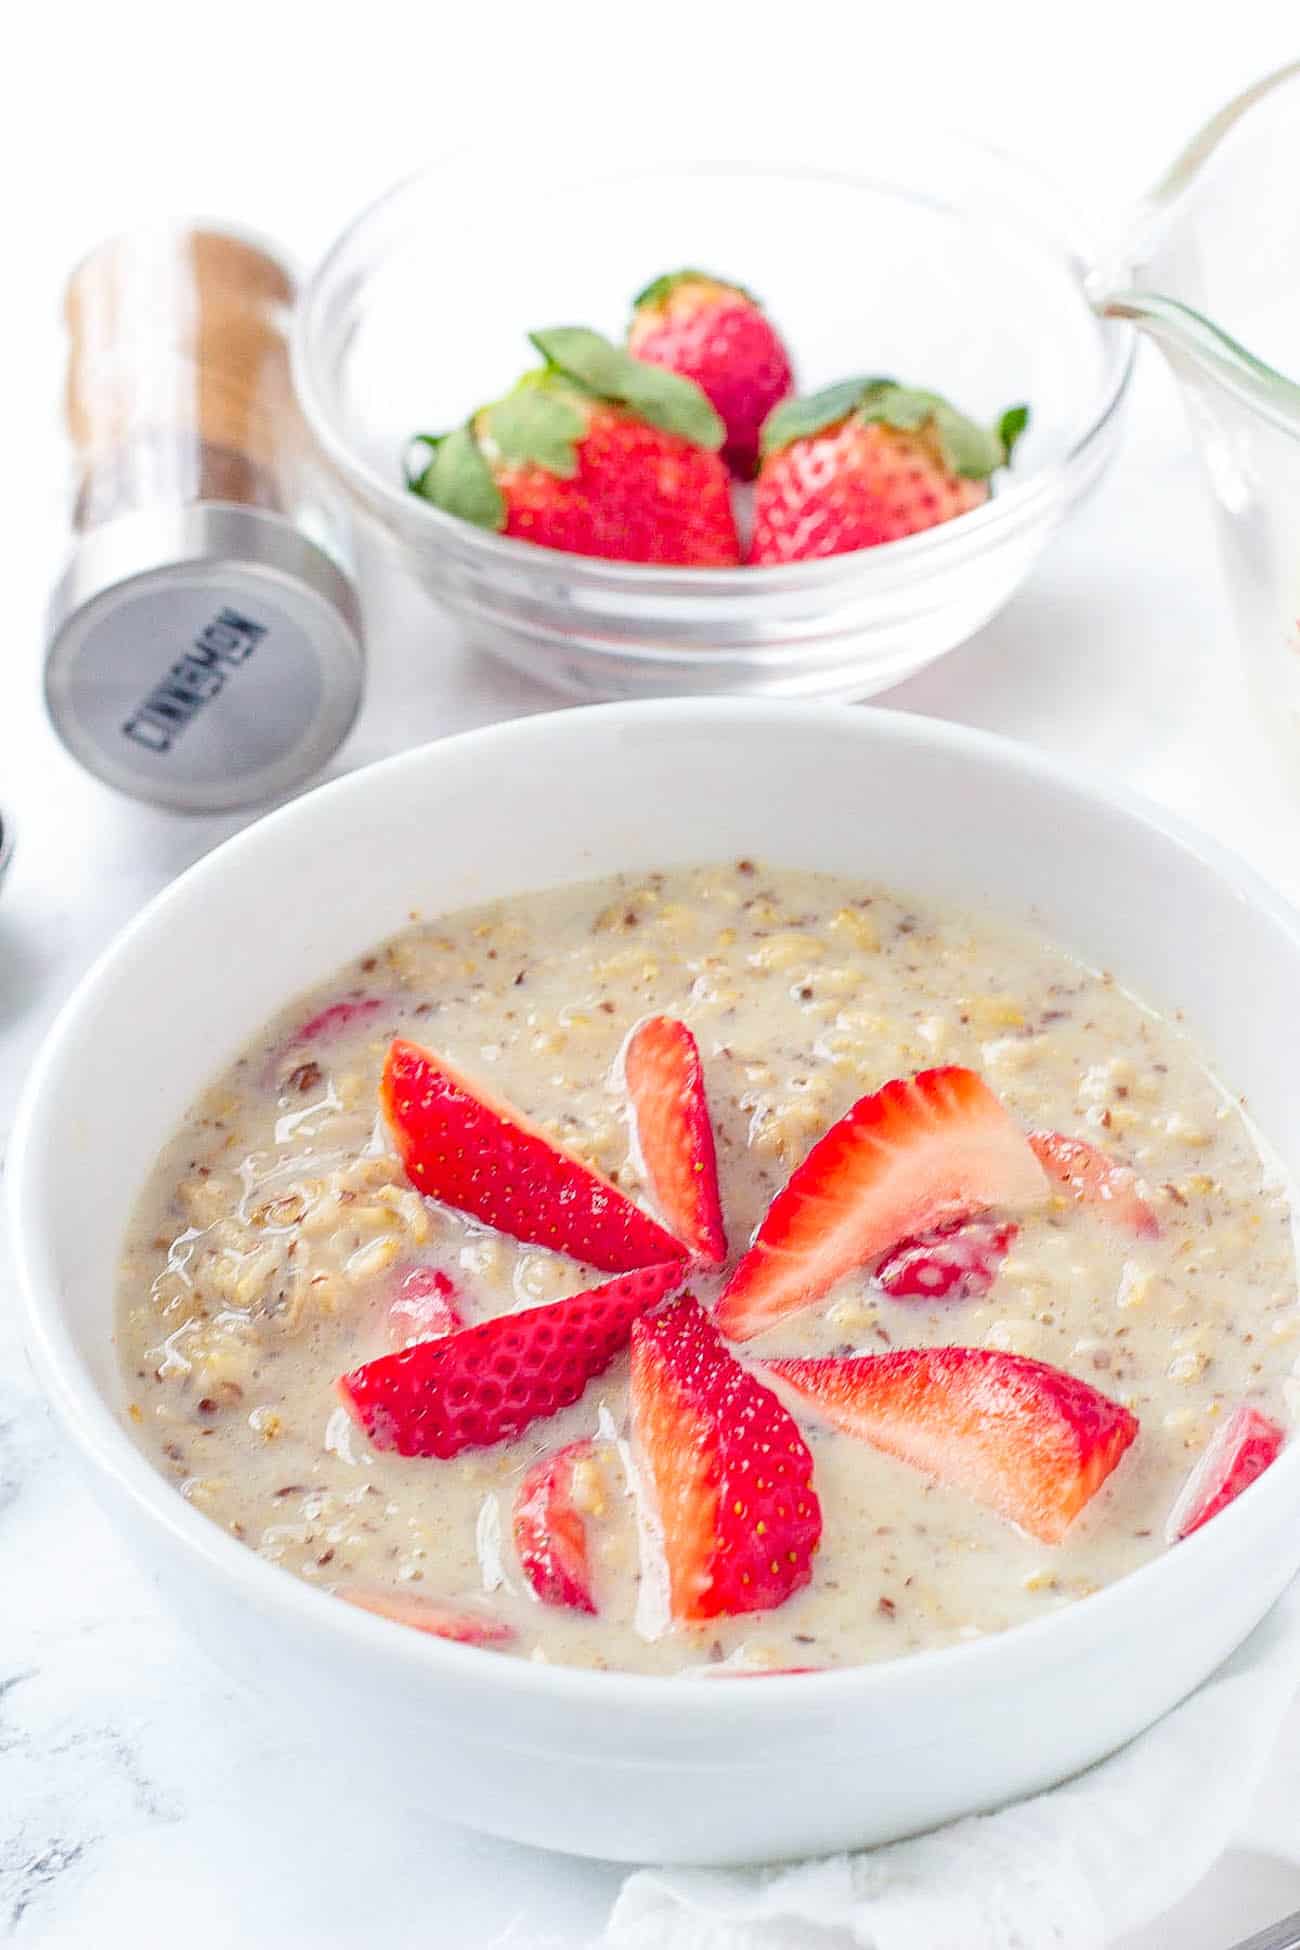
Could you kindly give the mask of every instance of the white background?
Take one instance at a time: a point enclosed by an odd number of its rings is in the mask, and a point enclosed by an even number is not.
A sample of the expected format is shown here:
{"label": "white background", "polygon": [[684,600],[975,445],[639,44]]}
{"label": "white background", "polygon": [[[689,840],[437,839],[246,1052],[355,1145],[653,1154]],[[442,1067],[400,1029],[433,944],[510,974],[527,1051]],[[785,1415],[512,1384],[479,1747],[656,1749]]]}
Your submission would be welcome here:
{"label": "white background", "polygon": [[[41,610],[62,551],[58,295],[69,264],[103,233],[170,212],[228,217],[272,234],[309,262],[358,206],[431,153],[471,138],[519,151],[521,217],[544,190],[548,138],[615,116],[629,146],[657,123],[722,122],[742,147],[748,123],[782,123],[791,154],[824,117],[867,124],[877,104],[915,100],[918,117],[952,122],[1048,166],[1086,206],[1117,213],[1203,118],[1235,89],[1300,51],[1294,0],[1240,0],[1229,10],[1143,1],[1046,4],[678,3],[395,5],[157,4],[48,5],[8,17],[0,132],[5,268],[0,314],[0,557],[6,580],[0,672],[0,803],[18,819],[19,857],[0,904],[0,1137],[20,1076],[53,1009],[113,928],[232,822],[186,822],[123,803],[77,773],[46,731],[38,704]],[[337,1781],[319,1779],[253,1703],[199,1663],[115,1548],[71,1475],[0,1315],[0,1940],[113,1950],[117,1944],[392,1946],[568,1945],[598,1929],[615,1875],[441,1830],[384,1804],[382,1784],[349,1779],[343,1736]],[[1166,373],[1145,357],[1118,466],[1009,610],[970,645],[886,701],[1008,731],[1099,764],[1232,837],[1291,886],[1296,815],[1263,788],[1236,690],[1236,652],[1188,438]],[[428,636],[389,605],[373,640],[370,704],[344,762],[550,700],[495,669],[431,657]],[[1237,1857],[1173,1918],[1143,1936],[1143,1949],[1217,1950],[1300,1900],[1296,1872]],[[445,305],[473,308],[475,265],[436,261]]]}

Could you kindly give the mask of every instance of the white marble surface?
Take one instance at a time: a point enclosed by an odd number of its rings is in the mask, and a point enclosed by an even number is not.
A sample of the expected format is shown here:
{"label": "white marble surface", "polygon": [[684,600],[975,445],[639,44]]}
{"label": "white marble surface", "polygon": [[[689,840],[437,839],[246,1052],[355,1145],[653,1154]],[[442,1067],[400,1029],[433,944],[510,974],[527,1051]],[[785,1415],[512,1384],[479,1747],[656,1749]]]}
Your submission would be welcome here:
{"label": "white marble surface", "polygon": [[[0,900],[0,1139],[6,1132],[20,1078],[59,1003],[118,924],[237,822],[173,818],[118,799],[78,773],[45,728],[37,697],[39,610],[60,549],[54,422],[57,278],[84,240],[150,208],[207,208],[279,231],[310,254],[354,204],[430,147],[404,105],[414,92],[428,118],[463,133],[486,111],[538,118],[538,74],[561,72],[523,9],[497,8],[489,21],[409,20],[401,7],[368,7],[365,33],[329,8],[267,10],[232,0],[201,60],[176,38],[174,11],[140,1],[76,23],[76,61],[67,61],[68,14],[53,8],[25,28],[30,77],[0,137],[0,168],[24,188],[16,227],[20,278],[6,323],[8,464],[1,490],[11,596],[0,698],[0,801],[18,820],[18,857]],[[256,1698],[215,1673],[184,1641],[97,1514],[37,1396],[5,1308],[0,1309],[0,1940],[101,1950],[181,1940],[192,1950],[271,1945],[571,1946],[596,1935],[618,1871],[541,1856],[417,1820],[347,1768],[345,1729],[334,1774],[321,1774]],[[883,701],[999,729],[1085,760],[1197,817],[1295,890],[1300,815],[1269,783],[1237,690],[1237,656],[1191,450],[1166,372],[1144,358],[1121,461],[1010,608],[975,641]],[[897,27],[891,72],[923,62],[928,104],[1052,162],[1080,186],[1117,201],[1225,91],[1288,55],[1284,7],[1236,7],[1234,47],[1187,30],[1175,70],[1162,66],[1173,7],[1094,6],[1065,72],[1042,7],[1014,4],[979,11],[920,0]],[[342,763],[359,764],[401,745],[554,702],[489,664],[467,664],[399,592],[374,592],[370,701]],[[730,113],[748,96],[808,114],[782,64],[786,14],[753,6],[743,47],[707,9],[667,6],[638,66],[631,126],[681,83],[684,45]],[[1124,1949],[1219,1950],[1300,1900],[1300,1873],[1241,1854],[1221,1865],[1185,1907]],[[567,26],[567,89],[591,85],[605,12],[578,6]],[[840,15],[814,1],[799,11],[809,47],[834,34],[846,71],[865,74],[874,26],[846,47]],[[1300,1724],[1284,1740],[1294,1767]]]}

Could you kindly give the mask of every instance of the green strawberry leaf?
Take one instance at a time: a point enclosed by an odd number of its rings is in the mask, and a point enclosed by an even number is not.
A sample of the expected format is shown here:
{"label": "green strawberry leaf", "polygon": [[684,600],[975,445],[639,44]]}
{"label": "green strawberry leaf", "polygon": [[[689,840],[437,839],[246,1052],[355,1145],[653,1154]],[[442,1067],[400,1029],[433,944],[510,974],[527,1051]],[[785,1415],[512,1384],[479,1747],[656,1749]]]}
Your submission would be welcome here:
{"label": "green strawberry leaf", "polygon": [[1026,429],[1030,419],[1030,407],[1023,403],[1005,410],[998,423],[997,432],[1002,444],[1007,462],[1011,461],[1016,444]]}
{"label": "green strawberry leaf", "polygon": [[556,327],[529,333],[530,340],[551,368],[576,381],[590,393],[608,400],[621,400],[628,378],[628,367],[637,364],[625,351],[595,331],[580,327]]}
{"label": "green strawberry leaf", "polygon": [[867,421],[886,424],[898,430],[914,431],[925,427],[934,416],[936,408],[943,404],[939,396],[903,386],[891,381],[881,381],[869,386],[860,403],[861,414]]}
{"label": "green strawberry leaf", "polygon": [[834,384],[813,395],[784,402],[774,409],[762,428],[761,447],[764,458],[796,440],[812,437],[855,413],[864,421],[910,432],[931,431],[946,466],[963,478],[984,479],[1006,463],[1030,416],[1027,405],[1008,409],[994,430],[983,428],[963,415],[941,396],[881,378],[856,378]]}
{"label": "green strawberry leaf", "polygon": [[578,405],[557,390],[527,381],[485,410],[484,429],[505,461],[517,464],[533,463],[559,478],[570,479],[577,473],[579,465],[576,444],[585,432],[586,420]]}
{"label": "green strawberry leaf", "polygon": [[936,394],[884,383],[870,389],[858,408],[864,420],[904,431],[918,431],[927,427],[935,437],[946,467],[962,478],[985,479],[1006,462],[1006,450],[998,431],[980,427]]}
{"label": "green strawberry leaf", "polygon": [[[408,490],[423,495],[423,483],[428,475],[438,448],[444,436],[424,433],[418,433],[410,436],[403,457],[403,472]],[[425,451],[417,453],[420,448]]]}
{"label": "green strawberry leaf", "polygon": [[796,440],[807,438],[826,430],[848,417],[865,397],[875,389],[891,387],[893,382],[876,378],[858,377],[833,384],[811,395],[789,399],[776,406],[768,416],[761,431],[761,450],[764,458]]}
{"label": "green strawberry leaf", "polygon": [[762,309],[761,303],[751,291],[733,281],[693,267],[688,267],[657,277],[636,294],[632,302],[634,312],[644,306],[655,308],[666,302],[676,287],[685,282],[701,281],[719,286],[728,291],[736,293],[758,309]]}
{"label": "green strawberry leaf", "polygon": [[552,368],[590,393],[623,407],[650,425],[686,439],[702,448],[715,451],[724,443],[725,431],[722,421],[701,389],[683,376],[639,360],[593,331],[579,327],[558,327],[529,333],[531,341]]}
{"label": "green strawberry leaf", "polygon": [[498,531],[506,526],[506,505],[469,424],[442,436],[419,435],[414,438],[432,449],[431,462],[417,479],[408,478],[409,487],[443,511],[487,529]]}
{"label": "green strawberry leaf", "polygon": [[955,474],[963,478],[985,480],[1006,462],[1006,452],[998,433],[993,429],[984,428],[971,421],[945,402],[939,401],[934,408],[933,425],[944,459]]}

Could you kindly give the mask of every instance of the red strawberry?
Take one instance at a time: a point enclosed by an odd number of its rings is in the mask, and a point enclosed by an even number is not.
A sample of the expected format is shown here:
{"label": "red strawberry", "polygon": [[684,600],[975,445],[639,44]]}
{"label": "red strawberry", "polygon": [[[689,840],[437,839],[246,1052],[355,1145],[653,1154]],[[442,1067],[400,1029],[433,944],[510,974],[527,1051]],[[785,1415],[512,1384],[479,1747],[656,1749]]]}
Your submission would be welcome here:
{"label": "red strawberry", "polygon": [[997,1223],[986,1219],[951,1223],[905,1241],[889,1251],[875,1268],[874,1281],[895,1299],[961,1300],[986,1294],[992,1286],[998,1268],[1020,1229],[1013,1223]]}
{"label": "red strawberry", "polygon": [[582,1439],[542,1457],[523,1477],[515,1502],[513,1524],[514,1541],[522,1569],[536,1595],[547,1604],[595,1614],[584,1517],[573,1500],[575,1469],[594,1456],[594,1442]]}
{"label": "red strawberry", "polygon": [[757,300],[742,288],[692,269],[658,277],[636,297],[627,346],[638,359],[665,367],[695,382],[712,402],[726,427],[725,458],[736,474],[748,479],[756,471],[761,427],[774,407],[788,395],[794,382],[788,352]]}
{"label": "red strawberry", "polygon": [[629,1271],[683,1257],[683,1247],[612,1184],[548,1138],[523,1115],[467,1080],[441,1057],[401,1038],[391,1044],[381,1080],[380,1101],[407,1173],[418,1190],[524,1242],[553,1249],[604,1271]]}
{"label": "red strawberry", "polygon": [[409,1268],[400,1278],[388,1315],[390,1336],[399,1347],[422,1340],[435,1339],[462,1328],[466,1322],[456,1302],[454,1283],[444,1271],[426,1266]]}
{"label": "red strawberry", "polygon": [[726,1258],[727,1245],[718,1185],[714,1139],[698,1047],[692,1034],[682,1022],[663,1016],[645,1019],[634,1031],[625,1046],[623,1062],[637,1146],[655,1204],[671,1230],[698,1259],[720,1264]]}
{"label": "red strawberry", "polygon": [[634,1446],[664,1542],[672,1617],[683,1623],[777,1607],[811,1579],[811,1560],[821,1535],[821,1510],[812,1483],[812,1458],[795,1425],[776,1397],[728,1353],[712,1323],[692,1297],[686,1294],[657,1313],[637,1320],[632,1332],[631,1411]]}
{"label": "red strawberry", "polygon": [[1140,1236],[1158,1237],[1160,1225],[1153,1211],[1136,1189],[1136,1174],[1128,1167],[1119,1165],[1086,1141],[1053,1132],[1031,1132],[1028,1141],[1048,1177],[1084,1204],[1097,1207],[1116,1224]]}
{"label": "red strawberry", "polygon": [[331,1038],[376,1013],[383,1005],[379,998],[354,995],[326,1007],[301,1026],[291,1038],[290,1047],[297,1047]]}
{"label": "red strawberry", "polygon": [[777,1359],[764,1365],[834,1425],[976,1499],[1045,1543],[1060,1543],[1072,1521],[1114,1469],[1138,1432],[1138,1422],[1128,1411],[1078,1379],[1047,1364],[985,1348],[943,1347],[906,1349],[878,1356]]}
{"label": "red strawberry", "polygon": [[484,1613],[454,1607],[411,1591],[384,1590],[367,1587],[339,1587],[334,1594],[350,1604],[401,1625],[454,1642],[475,1645],[505,1644],[514,1639],[514,1629],[503,1620]]}
{"label": "red strawberry", "polygon": [[1045,1195],[1044,1177],[1022,1133],[981,1078],[965,1068],[944,1067],[892,1082],[862,1099],[816,1144],[772,1204],[719,1301],[715,1317],[724,1334],[746,1341],[792,1312],[817,1300],[843,1276],[897,1243],[991,1205],[1024,1205]]}
{"label": "red strawberry", "polygon": [[530,335],[548,364],[525,377],[506,397],[475,414],[467,425],[444,436],[417,436],[431,457],[409,486],[444,511],[493,530],[557,550],[626,561],[708,567],[737,565],[739,548],[725,465],[717,452],[724,438],[723,424],[699,388],[686,379],[640,360],[584,328],[555,328]]}
{"label": "red strawberry", "polygon": [[437,1340],[424,1341],[372,1361],[341,1377],[336,1385],[341,1399],[377,1450],[448,1459],[468,1449],[514,1438],[533,1422],[571,1404],[626,1344],[633,1321],[681,1282],[685,1269],[676,1262],[627,1275],[580,1295],[482,1322]]}
{"label": "red strawberry", "polygon": [[1010,408],[994,431],[978,427],[937,396],[880,379],[854,379],[777,408],[764,425],[749,562],[758,565],[800,561],[859,550],[911,535],[974,509],[989,498],[989,477],[1006,463],[1028,417],[1026,407]]}
{"label": "red strawberry", "polygon": [[1165,1529],[1168,1543],[1185,1539],[1225,1508],[1271,1465],[1284,1445],[1284,1432],[1278,1424],[1248,1405],[1241,1404],[1217,1430],[1190,1475],[1171,1512]]}

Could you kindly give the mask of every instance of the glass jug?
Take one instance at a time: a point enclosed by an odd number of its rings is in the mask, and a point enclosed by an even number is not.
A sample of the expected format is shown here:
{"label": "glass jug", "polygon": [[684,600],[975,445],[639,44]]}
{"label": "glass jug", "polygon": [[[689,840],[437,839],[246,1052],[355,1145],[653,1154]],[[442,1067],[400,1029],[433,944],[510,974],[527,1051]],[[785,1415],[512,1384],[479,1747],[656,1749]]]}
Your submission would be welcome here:
{"label": "glass jug", "polygon": [[1229,103],[1189,144],[1160,183],[1139,204],[1125,237],[1089,280],[1090,297],[1099,311],[1132,320],[1158,343],[1175,372],[1204,457],[1222,539],[1229,586],[1241,634],[1250,696],[1292,783],[1300,789],[1300,308],[1300,65],[1299,61],[1264,79]]}

